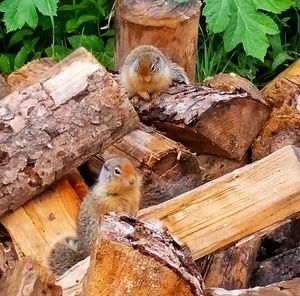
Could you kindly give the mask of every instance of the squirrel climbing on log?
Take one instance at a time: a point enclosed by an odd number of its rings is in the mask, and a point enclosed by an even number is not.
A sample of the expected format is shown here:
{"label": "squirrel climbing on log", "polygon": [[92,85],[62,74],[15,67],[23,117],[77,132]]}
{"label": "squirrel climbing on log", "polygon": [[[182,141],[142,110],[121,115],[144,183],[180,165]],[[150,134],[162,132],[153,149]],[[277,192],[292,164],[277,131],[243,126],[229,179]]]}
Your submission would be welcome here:
{"label": "squirrel climbing on log", "polygon": [[51,251],[48,259],[49,265],[53,273],[58,276],[63,274],[67,270],[78,262],[89,256],[92,244],[98,233],[98,226],[101,219],[104,215],[110,212],[124,212],[136,217],[139,209],[142,179],[135,169],[133,165],[128,159],[120,157],[116,157],[110,159],[105,162],[100,173],[98,182],[87,195],[81,203],[77,220],[77,238],[68,237],[55,244]]}
{"label": "squirrel climbing on log", "polygon": [[167,89],[173,81],[189,84],[189,80],[186,73],[182,67],[168,59],[159,49],[151,45],[140,45],[132,50],[126,57],[121,69],[120,80],[122,85],[128,93],[129,97],[132,98],[132,102],[137,103],[140,97],[147,101],[157,98],[161,92]]}

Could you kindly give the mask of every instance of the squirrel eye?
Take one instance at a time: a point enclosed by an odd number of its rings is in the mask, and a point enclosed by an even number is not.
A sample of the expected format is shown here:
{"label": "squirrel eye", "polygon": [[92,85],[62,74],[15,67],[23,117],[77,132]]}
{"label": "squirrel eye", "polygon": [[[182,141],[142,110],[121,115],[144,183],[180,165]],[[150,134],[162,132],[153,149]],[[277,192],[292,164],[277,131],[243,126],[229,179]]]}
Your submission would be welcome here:
{"label": "squirrel eye", "polygon": [[114,174],[116,175],[120,175],[121,173],[121,171],[117,166],[114,170]]}
{"label": "squirrel eye", "polygon": [[151,66],[151,71],[155,72],[156,68],[155,69],[155,65],[154,62]]}

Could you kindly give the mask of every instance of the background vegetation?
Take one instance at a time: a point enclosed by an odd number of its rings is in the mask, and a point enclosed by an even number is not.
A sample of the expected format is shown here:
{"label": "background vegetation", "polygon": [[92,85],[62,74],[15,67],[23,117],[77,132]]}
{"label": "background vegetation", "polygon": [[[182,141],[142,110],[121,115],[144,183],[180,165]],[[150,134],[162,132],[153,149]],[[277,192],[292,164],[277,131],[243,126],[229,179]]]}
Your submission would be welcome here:
{"label": "background vegetation", "polygon": [[[197,79],[201,80],[208,76],[224,71],[233,71],[255,82],[260,87],[279,73],[285,67],[300,55],[300,25],[299,14],[300,0],[205,0],[199,27],[199,43],[197,65]],[[114,1],[107,0],[0,0],[0,72],[8,73],[17,69],[30,60],[45,56],[53,57],[58,60],[62,59],[74,49],[83,46],[92,52],[102,64],[109,68],[113,68],[114,39],[113,20],[109,21],[112,15]],[[181,3],[194,0],[172,0]]]}

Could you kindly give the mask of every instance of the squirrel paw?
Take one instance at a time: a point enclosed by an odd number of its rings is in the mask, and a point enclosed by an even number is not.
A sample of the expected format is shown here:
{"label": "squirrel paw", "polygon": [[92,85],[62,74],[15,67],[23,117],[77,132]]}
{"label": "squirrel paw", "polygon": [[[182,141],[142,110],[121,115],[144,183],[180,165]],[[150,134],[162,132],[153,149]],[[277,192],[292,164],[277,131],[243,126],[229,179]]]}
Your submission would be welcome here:
{"label": "squirrel paw", "polygon": [[138,96],[133,96],[130,100],[133,105],[137,105],[140,99],[140,97]]}
{"label": "squirrel paw", "polygon": [[142,98],[146,101],[150,101],[151,98],[148,92],[144,91],[138,93],[140,96]]}

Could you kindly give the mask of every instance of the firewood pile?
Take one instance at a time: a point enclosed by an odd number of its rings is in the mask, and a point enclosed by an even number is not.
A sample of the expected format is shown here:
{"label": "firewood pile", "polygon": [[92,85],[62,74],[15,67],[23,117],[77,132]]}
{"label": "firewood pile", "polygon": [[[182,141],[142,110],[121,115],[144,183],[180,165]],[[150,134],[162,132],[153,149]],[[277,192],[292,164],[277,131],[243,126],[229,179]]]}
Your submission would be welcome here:
{"label": "firewood pile", "polygon": [[[159,102],[141,102],[134,107],[120,86],[118,76],[107,71],[86,49],[80,48],[58,63],[48,58],[34,61],[6,77],[0,77],[0,295],[56,296],[133,295],[256,295],[300,295],[300,104],[299,100],[300,80],[300,59],[294,63],[260,91],[250,82],[234,74],[222,74],[207,78],[203,84],[173,85],[159,97]],[[106,215],[99,226],[101,230],[93,245],[91,256],[73,266],[57,279],[49,270],[47,260],[50,250],[58,240],[76,233],[76,220],[79,204],[96,180],[105,160],[116,155],[124,156],[131,160],[143,177],[142,204],[137,219],[121,213]],[[154,44],[158,39],[151,32],[146,16],[135,25],[130,22],[130,13],[121,13],[127,7],[125,2],[116,7],[118,27],[116,60],[120,67],[127,51],[142,42]],[[195,34],[190,30],[199,20],[199,7],[190,6],[191,20],[181,34]],[[147,29],[147,40],[139,40],[137,31]],[[183,62],[192,81],[194,67]],[[132,35],[124,44],[119,40],[130,31]],[[163,34],[169,36],[167,21],[171,19],[168,13]],[[169,54],[181,45],[171,46],[167,40]],[[184,26],[186,22],[179,18],[177,26]]]}

